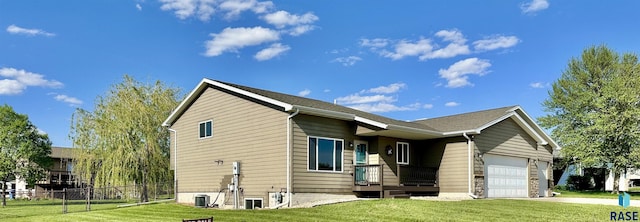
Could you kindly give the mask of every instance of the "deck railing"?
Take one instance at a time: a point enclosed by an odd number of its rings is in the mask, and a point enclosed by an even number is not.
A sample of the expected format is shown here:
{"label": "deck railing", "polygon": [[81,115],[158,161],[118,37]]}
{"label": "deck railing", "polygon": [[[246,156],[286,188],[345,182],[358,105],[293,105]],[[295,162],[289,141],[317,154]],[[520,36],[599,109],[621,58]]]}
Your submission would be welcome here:
{"label": "deck railing", "polygon": [[355,165],[354,168],[354,184],[357,185],[380,185],[382,181],[381,182],[382,176],[382,169],[381,165]]}
{"label": "deck railing", "polygon": [[430,167],[424,167],[405,165],[399,165],[400,175],[400,184],[405,185],[430,186],[437,186],[438,174],[438,169]]}

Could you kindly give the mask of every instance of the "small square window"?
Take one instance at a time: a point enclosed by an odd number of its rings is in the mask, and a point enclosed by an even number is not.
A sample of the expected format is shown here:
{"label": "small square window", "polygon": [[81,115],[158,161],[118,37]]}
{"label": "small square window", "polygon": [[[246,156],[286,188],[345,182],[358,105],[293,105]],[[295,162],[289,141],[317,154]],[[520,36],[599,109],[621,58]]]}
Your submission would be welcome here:
{"label": "small square window", "polygon": [[212,136],[212,122],[210,119],[209,121],[201,122],[199,124],[199,138],[207,138]]}
{"label": "small square window", "polygon": [[263,208],[263,206],[262,199],[252,198],[250,199],[245,199],[245,209],[259,209]]}

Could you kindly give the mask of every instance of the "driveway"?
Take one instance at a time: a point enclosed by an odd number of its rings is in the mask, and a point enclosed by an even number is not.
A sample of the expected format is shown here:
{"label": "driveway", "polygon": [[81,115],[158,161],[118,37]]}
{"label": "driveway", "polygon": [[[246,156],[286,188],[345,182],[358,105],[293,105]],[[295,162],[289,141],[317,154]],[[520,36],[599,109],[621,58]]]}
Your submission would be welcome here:
{"label": "driveway", "polygon": [[[618,199],[613,199],[591,198],[574,198],[552,197],[545,197],[543,198],[517,198],[519,199],[537,201],[557,202],[564,203],[568,203],[589,204],[612,205],[618,206]],[[640,207],[640,200],[630,200],[630,206],[636,207]]]}

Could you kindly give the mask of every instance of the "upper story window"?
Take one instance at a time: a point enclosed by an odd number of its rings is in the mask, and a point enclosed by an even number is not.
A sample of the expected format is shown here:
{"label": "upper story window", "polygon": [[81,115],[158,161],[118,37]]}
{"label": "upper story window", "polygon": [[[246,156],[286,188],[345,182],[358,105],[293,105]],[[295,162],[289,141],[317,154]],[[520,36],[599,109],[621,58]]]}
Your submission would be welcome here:
{"label": "upper story window", "polygon": [[199,125],[199,138],[207,138],[212,136],[212,120],[208,120],[210,121],[200,122]]}
{"label": "upper story window", "polygon": [[397,164],[409,164],[409,143],[401,142],[397,142],[397,149],[396,154],[397,160]]}
{"label": "upper story window", "polygon": [[339,139],[326,138],[316,137],[308,137],[308,170],[313,171],[341,172],[343,168],[343,153],[344,149],[343,144],[343,140]]}

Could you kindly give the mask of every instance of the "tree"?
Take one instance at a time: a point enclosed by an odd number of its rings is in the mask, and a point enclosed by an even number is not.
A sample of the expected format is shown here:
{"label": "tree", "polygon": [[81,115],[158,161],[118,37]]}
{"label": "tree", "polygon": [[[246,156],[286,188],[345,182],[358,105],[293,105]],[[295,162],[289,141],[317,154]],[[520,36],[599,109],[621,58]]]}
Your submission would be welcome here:
{"label": "tree", "polygon": [[162,82],[157,81],[153,84],[145,84],[138,82],[125,74],[123,82],[113,85],[105,97],[98,97],[93,112],[79,109],[74,113],[70,136],[75,146],[79,148],[75,155],[76,164],[73,170],[83,178],[88,178],[91,188],[96,184],[107,185],[124,185],[133,183],[141,185],[140,201],[148,202],[148,184],[162,182],[169,180],[169,133],[167,129],[161,126],[162,122],[178,104],[178,89],[166,87]]}
{"label": "tree", "polygon": [[[51,143],[47,135],[39,133],[38,129],[30,122],[27,115],[16,113],[9,105],[4,105],[0,107],[0,140],[0,179],[2,182],[2,193],[6,193],[6,182],[13,179],[18,178],[24,179],[29,185],[33,185],[37,180],[43,179],[45,173],[45,169],[49,167],[51,163],[50,152],[51,154]],[[6,206],[6,196],[2,194],[2,207]]]}
{"label": "tree", "polygon": [[563,147],[561,151],[565,158],[581,163],[583,167],[607,167],[615,174],[614,183],[614,194],[619,192],[619,176],[629,168],[639,166],[640,158],[640,66],[636,55],[629,53],[621,55],[604,46],[586,48],[580,58],[572,58],[559,79],[553,83],[552,88],[549,92],[549,98],[543,102],[547,115],[538,119],[543,127],[552,128],[552,134]]}

